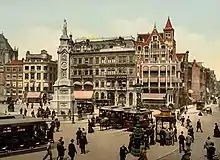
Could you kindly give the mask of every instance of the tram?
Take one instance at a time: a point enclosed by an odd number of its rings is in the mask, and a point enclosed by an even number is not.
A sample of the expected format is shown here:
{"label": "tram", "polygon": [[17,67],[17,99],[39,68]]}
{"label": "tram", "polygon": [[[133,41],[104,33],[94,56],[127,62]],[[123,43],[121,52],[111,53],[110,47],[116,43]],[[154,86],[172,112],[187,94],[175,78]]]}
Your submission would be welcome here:
{"label": "tram", "polygon": [[47,144],[48,140],[47,136],[48,126],[46,122],[46,120],[35,118],[30,117],[26,117],[6,116],[0,116],[0,154],[21,150],[33,149],[33,148],[42,146],[46,144]]}

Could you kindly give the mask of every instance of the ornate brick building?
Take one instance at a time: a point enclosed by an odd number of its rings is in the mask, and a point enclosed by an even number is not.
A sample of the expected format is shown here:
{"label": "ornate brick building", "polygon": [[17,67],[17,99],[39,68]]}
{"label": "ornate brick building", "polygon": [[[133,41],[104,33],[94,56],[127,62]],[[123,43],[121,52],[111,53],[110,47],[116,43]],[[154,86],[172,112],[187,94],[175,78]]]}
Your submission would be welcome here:
{"label": "ornate brick building", "polygon": [[142,82],[144,87],[144,90],[142,98],[144,103],[150,107],[164,105],[174,104],[178,105],[178,97],[179,89],[181,81],[180,76],[180,66],[177,60],[176,53],[176,43],[174,35],[174,30],[169,17],[162,32],[158,32],[156,25],[154,27],[151,33],[143,34],[138,34],[137,37],[136,47],[136,51],[137,75]]}

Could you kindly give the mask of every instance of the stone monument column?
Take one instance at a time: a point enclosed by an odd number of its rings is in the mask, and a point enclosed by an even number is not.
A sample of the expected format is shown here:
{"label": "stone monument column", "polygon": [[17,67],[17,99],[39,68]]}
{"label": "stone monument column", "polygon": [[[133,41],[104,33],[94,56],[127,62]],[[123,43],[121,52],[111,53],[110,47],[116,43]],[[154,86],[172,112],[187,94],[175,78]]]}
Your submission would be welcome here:
{"label": "stone monument column", "polygon": [[51,102],[51,108],[57,111],[57,112],[59,115],[61,111],[65,111],[67,113],[70,108],[72,111],[73,104],[72,99],[73,87],[72,82],[70,79],[70,57],[71,47],[69,43],[69,39],[70,40],[67,34],[67,22],[68,21],[64,20],[63,33],[60,39],[60,45],[57,52],[58,56],[58,78],[54,85],[54,96],[52,101]]}

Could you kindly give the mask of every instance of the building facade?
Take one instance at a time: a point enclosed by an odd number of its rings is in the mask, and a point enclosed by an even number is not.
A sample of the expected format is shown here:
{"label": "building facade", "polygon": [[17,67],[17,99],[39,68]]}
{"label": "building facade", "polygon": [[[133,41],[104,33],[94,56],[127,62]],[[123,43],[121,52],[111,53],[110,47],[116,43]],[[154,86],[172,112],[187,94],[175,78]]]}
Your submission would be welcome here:
{"label": "building facade", "polygon": [[22,99],[23,95],[23,64],[22,60],[12,60],[12,61],[7,63],[4,65],[5,81],[4,86],[5,84],[5,97],[12,97],[13,101],[14,100]]}
{"label": "building facade", "polygon": [[135,39],[132,37],[122,37],[104,38],[82,39],[82,38],[73,40],[71,34],[69,37],[67,34],[67,24],[65,20],[63,30],[63,34],[60,39],[60,45],[58,51],[58,79],[55,84],[55,92],[53,101],[52,101],[54,108],[65,110],[69,109],[73,106],[71,94],[75,91],[93,91],[93,98],[97,103],[103,100],[109,101],[109,105],[128,106],[133,106],[135,102],[135,97],[134,90],[133,86],[135,82],[135,62],[134,58],[135,54]]}
{"label": "building facade", "polygon": [[27,93],[30,92],[42,92],[46,94],[48,97],[52,92],[53,94],[53,85],[55,82],[57,78],[57,61],[52,61],[52,56],[48,54],[46,50],[42,50],[40,54],[33,54],[28,51],[27,50],[26,57],[23,61],[23,84],[24,98],[26,98]]}
{"label": "building facade", "polygon": [[180,66],[177,60],[176,53],[176,42],[174,36],[174,30],[171,23],[170,19],[168,18],[163,32],[159,33],[155,25],[151,33],[143,34],[137,34],[136,51],[136,60],[137,66],[136,64],[137,75],[143,84],[144,90],[142,97],[144,104],[150,107],[156,107],[164,105],[174,104],[178,105],[178,99],[179,89],[181,81],[180,76]]}
{"label": "building facade", "polygon": [[4,80],[5,82],[4,75],[4,65],[7,63],[12,61],[13,60],[17,60],[18,58],[18,49],[14,48],[13,50],[12,48],[8,41],[4,36],[3,34],[0,34],[0,99],[3,100],[4,98],[5,92],[5,88],[4,90],[5,85]]}
{"label": "building facade", "polygon": [[73,45],[72,50],[70,57],[70,78],[74,85],[74,91],[81,90],[94,90],[94,99],[98,102],[105,100],[110,100],[110,105],[121,105],[130,106],[134,105],[134,89],[133,87],[135,79],[135,63],[134,58],[135,54],[134,39],[133,37],[115,37],[111,38],[100,38],[89,40],[88,38],[87,40],[77,39]]}

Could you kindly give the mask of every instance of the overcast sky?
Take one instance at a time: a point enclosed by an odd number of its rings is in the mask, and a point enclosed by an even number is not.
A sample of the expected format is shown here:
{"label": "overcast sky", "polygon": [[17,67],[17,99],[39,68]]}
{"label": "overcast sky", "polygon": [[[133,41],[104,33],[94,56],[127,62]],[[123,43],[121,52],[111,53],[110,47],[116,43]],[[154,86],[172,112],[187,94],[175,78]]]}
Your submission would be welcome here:
{"label": "overcast sky", "polygon": [[197,0],[112,0],[28,0],[0,0],[0,12],[1,18],[0,29],[8,39],[12,46],[19,46],[19,57],[23,58],[27,50],[33,53],[39,53],[41,49],[45,49],[57,59],[56,51],[59,44],[59,39],[62,32],[63,19],[66,18],[68,22],[68,32],[73,34],[73,38],[85,36],[121,36],[132,35],[136,37],[136,33],[144,33],[151,32],[155,22],[159,31],[163,29],[168,16],[170,16],[172,24],[175,29],[175,35],[177,43],[177,51],[180,52],[190,51],[190,59],[204,62],[204,66],[214,69],[219,80],[220,76],[220,18],[220,0],[207,0],[205,1]]}

